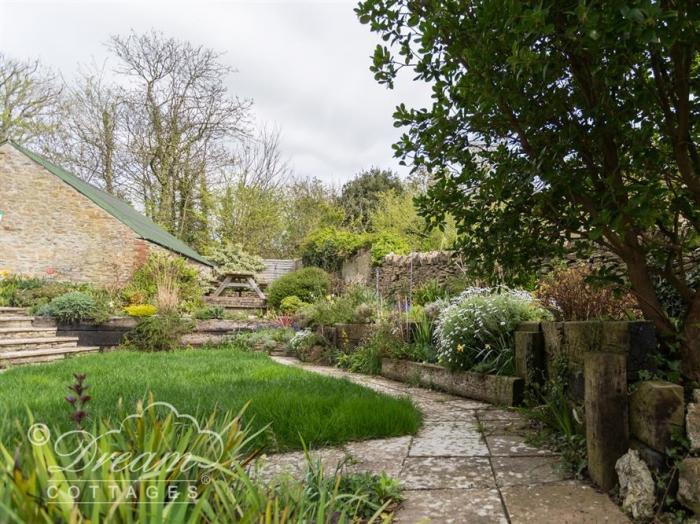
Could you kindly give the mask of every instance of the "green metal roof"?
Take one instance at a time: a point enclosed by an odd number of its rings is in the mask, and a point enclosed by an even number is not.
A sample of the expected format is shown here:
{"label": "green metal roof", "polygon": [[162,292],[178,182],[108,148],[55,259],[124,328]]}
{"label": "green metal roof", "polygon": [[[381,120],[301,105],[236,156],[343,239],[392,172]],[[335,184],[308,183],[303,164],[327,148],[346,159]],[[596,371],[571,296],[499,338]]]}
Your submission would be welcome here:
{"label": "green metal roof", "polygon": [[213,266],[210,262],[186,244],[161,228],[148,218],[137,211],[126,202],[82,180],[76,176],[51,162],[42,156],[27,149],[11,141],[7,141],[19,151],[72,187],[115,218],[126,225],[142,238],[184,256],[206,265]]}

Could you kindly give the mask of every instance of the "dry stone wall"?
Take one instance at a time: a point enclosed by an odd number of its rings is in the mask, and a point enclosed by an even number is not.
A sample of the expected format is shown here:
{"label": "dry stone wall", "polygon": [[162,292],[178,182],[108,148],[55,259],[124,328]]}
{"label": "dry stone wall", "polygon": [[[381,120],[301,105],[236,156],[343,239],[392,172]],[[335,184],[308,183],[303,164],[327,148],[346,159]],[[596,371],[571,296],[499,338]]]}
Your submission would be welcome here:
{"label": "dry stone wall", "polygon": [[341,273],[343,280],[346,284],[359,282],[378,288],[382,296],[394,298],[408,296],[411,290],[429,281],[434,280],[444,283],[456,277],[463,275],[460,259],[451,252],[445,251],[426,252],[414,253],[407,255],[387,255],[379,267],[371,267],[369,253],[361,252],[355,257],[344,264]]}

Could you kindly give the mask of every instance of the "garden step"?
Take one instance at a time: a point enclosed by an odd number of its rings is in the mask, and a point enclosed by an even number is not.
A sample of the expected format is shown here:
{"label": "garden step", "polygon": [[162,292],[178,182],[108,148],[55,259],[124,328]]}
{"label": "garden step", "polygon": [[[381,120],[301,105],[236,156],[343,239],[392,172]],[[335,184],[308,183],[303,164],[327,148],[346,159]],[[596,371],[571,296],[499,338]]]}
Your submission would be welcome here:
{"label": "garden step", "polygon": [[27,308],[9,307],[0,307],[0,317],[15,316],[20,316],[27,315]]}
{"label": "garden step", "polygon": [[4,353],[0,353],[0,367],[12,366],[22,364],[27,364],[48,362],[86,353],[90,353],[99,352],[100,348],[98,347],[80,346],[82,347],[52,348],[41,348],[32,350],[16,351]]}
{"label": "garden step", "polygon": [[0,316],[0,328],[27,327],[31,327],[33,322],[33,317],[27,316]]}
{"label": "garden step", "polygon": [[53,327],[40,327],[25,326],[23,327],[0,327],[0,340],[24,339],[33,338],[40,338],[55,337],[57,334],[57,328]]}
{"label": "garden step", "polygon": [[13,339],[0,339],[0,354],[7,352],[36,349],[55,348],[69,348],[76,347],[79,339],[78,337],[37,337],[35,338]]}
{"label": "garden step", "polygon": [[227,309],[245,310],[248,309],[266,309],[266,300],[257,297],[247,296],[240,297],[234,296],[219,297],[205,296],[204,300],[207,304],[221,307]]}

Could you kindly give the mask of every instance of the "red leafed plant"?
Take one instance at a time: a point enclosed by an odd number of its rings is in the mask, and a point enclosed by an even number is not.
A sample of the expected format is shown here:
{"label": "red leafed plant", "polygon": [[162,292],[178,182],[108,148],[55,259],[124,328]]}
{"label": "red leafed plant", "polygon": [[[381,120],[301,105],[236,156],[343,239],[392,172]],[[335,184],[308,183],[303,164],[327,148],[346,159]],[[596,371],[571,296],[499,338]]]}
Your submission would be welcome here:
{"label": "red leafed plant", "polygon": [[536,294],[542,304],[556,316],[557,320],[570,321],[599,320],[627,320],[641,317],[636,300],[631,293],[609,286],[601,285],[591,281],[595,272],[585,264],[556,270],[542,280],[537,289]]}

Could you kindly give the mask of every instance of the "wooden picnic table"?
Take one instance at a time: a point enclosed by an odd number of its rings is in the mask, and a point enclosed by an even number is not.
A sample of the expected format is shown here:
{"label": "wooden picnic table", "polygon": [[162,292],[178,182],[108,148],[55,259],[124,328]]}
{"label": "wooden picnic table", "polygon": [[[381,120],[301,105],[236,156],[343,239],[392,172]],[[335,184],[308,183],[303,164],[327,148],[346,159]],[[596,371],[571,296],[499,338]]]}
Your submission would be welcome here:
{"label": "wooden picnic table", "polygon": [[261,300],[266,298],[255,280],[255,274],[251,272],[242,272],[234,272],[226,273],[223,279],[217,288],[211,295],[213,297],[221,297],[223,293],[226,289],[233,289],[237,291],[240,296],[243,291],[253,291]]}

